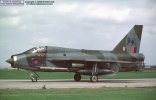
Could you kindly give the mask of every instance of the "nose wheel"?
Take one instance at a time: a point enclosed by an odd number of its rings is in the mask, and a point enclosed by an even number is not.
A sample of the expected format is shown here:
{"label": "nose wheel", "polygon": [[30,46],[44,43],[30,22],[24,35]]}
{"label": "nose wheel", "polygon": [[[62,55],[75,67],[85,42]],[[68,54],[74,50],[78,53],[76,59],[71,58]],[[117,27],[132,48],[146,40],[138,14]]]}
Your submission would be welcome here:
{"label": "nose wheel", "polygon": [[[38,78],[38,75],[37,74],[33,75],[35,74],[30,74],[30,78],[32,82],[37,82]],[[37,75],[37,76],[36,77],[36,75]]]}
{"label": "nose wheel", "polygon": [[74,76],[74,80],[77,82],[79,82],[81,79],[81,75],[79,74],[75,74]]}
{"label": "nose wheel", "polygon": [[37,77],[36,76],[32,76],[31,78],[32,82],[37,82]]}

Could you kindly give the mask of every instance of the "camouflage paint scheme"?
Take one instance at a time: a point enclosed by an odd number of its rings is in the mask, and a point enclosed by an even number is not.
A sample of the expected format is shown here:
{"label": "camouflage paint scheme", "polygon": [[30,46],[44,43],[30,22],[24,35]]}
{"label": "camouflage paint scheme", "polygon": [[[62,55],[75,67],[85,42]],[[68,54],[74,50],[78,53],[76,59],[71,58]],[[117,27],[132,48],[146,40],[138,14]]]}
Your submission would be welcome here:
{"label": "camouflage paint scheme", "polygon": [[[145,58],[143,54],[139,53],[141,38],[143,25],[135,25],[128,33],[119,43],[112,51],[95,50],[77,49],[59,47],[47,46],[38,47],[38,48],[35,47],[29,50],[22,53],[16,55],[12,55],[10,59],[7,60],[8,64],[9,62],[13,68],[17,68],[22,69],[29,70],[33,72],[39,71],[50,72],[72,72],[76,73],[74,77],[75,81],[80,81],[81,79],[81,74],[84,75],[89,75],[91,76],[90,80],[93,82],[97,82],[98,80],[98,76],[101,75],[116,73],[119,71],[126,71],[137,70],[144,67],[144,60]],[[37,77],[35,75],[31,75],[32,82],[33,81],[37,81]]]}

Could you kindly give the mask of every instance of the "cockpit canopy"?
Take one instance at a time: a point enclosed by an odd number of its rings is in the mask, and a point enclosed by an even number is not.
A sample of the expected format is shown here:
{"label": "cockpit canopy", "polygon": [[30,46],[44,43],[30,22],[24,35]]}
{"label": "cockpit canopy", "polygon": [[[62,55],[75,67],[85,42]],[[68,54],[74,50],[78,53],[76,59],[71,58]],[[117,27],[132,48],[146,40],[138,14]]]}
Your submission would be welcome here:
{"label": "cockpit canopy", "polygon": [[46,51],[46,46],[43,46],[39,47],[34,47],[24,52],[25,53],[33,53],[31,54],[36,53],[45,53]]}

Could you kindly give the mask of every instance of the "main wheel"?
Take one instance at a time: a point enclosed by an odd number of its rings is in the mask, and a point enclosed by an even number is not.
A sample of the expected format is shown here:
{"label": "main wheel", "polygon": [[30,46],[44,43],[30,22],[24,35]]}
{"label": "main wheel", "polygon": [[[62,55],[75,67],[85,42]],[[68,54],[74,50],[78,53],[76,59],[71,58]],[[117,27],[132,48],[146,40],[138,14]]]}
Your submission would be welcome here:
{"label": "main wheel", "polygon": [[37,82],[37,77],[36,76],[32,76],[31,78],[32,82]]}
{"label": "main wheel", "polygon": [[90,81],[93,82],[98,82],[98,77],[99,76],[93,75],[90,77]]}
{"label": "main wheel", "polygon": [[77,82],[79,82],[81,79],[81,75],[79,74],[75,74],[74,76],[74,80]]}

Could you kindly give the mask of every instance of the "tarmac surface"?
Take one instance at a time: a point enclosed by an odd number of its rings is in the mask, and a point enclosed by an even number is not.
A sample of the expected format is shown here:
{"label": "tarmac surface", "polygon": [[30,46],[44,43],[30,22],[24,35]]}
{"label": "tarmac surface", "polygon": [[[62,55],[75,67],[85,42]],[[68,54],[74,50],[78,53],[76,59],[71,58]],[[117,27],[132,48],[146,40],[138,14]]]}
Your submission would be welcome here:
{"label": "tarmac surface", "polygon": [[31,82],[31,80],[0,80],[0,89],[42,89],[44,87],[48,89],[53,88],[94,88],[111,87],[147,87],[156,86],[156,78],[149,78],[151,79],[147,78],[149,79],[103,79],[101,80],[100,78],[99,82],[93,83],[88,80],[83,80],[79,82],[75,82],[75,81],[71,79],[67,79],[51,80],[38,80],[38,82]]}

